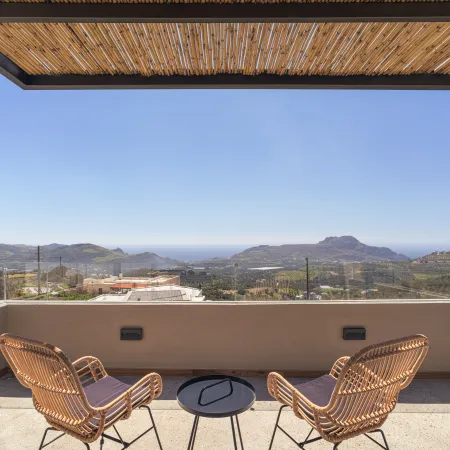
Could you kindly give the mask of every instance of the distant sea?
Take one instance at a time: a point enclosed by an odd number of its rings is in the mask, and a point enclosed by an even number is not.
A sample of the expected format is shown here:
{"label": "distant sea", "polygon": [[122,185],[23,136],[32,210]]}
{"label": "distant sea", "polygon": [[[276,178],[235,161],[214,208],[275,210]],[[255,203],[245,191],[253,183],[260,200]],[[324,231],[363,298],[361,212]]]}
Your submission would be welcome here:
{"label": "distant sea", "polygon": [[391,246],[387,245],[385,246],[398,253],[404,254],[410,258],[415,259],[429,254],[435,251],[450,251],[450,245],[448,244],[439,245],[433,244],[426,244],[422,245],[393,245]]}
{"label": "distant sea", "polygon": [[185,261],[200,261],[217,257],[230,257],[252,246],[251,245],[245,246],[175,246],[122,246],[118,245],[124,252],[134,254],[134,253],[153,252],[160,256]]}
{"label": "distant sea", "polygon": [[[250,244],[238,246],[237,245],[223,246],[218,245],[206,246],[150,246],[146,245],[140,246],[118,245],[124,252],[133,254],[147,252],[153,252],[160,256],[185,261],[200,261],[217,257],[230,257],[237,253],[241,252],[246,249],[255,246]],[[421,245],[400,245],[384,245],[397,253],[401,253],[413,259],[426,255],[434,251],[450,251],[450,245],[437,245],[433,244],[429,245],[425,244]],[[114,248],[114,246],[107,246],[110,248]]]}

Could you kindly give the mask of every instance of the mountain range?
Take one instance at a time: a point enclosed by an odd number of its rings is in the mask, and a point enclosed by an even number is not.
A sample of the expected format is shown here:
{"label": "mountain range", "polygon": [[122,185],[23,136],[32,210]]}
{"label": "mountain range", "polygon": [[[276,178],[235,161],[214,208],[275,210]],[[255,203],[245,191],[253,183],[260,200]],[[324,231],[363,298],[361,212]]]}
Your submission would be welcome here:
{"label": "mountain range", "polygon": [[[147,264],[153,268],[159,269],[176,266],[182,263],[174,259],[162,257],[154,253],[148,252],[137,254],[128,254],[119,248],[111,250],[104,247],[88,243],[68,245],[58,244],[54,243],[49,245],[44,245],[40,247],[41,257],[41,261],[58,262],[60,257],[63,263],[71,263],[75,262],[89,264],[96,263],[98,264],[116,262],[137,263]],[[13,263],[34,262],[37,260],[37,246],[0,244],[0,262],[7,263],[9,262]]]}
{"label": "mountain range", "polygon": [[290,266],[303,264],[306,257],[323,262],[348,262],[352,261],[359,262],[396,261],[406,261],[410,259],[403,254],[399,254],[386,247],[380,247],[370,246],[362,243],[353,236],[342,236],[340,237],[328,237],[316,244],[293,244],[276,246],[262,245],[250,248],[231,257],[231,262],[240,264],[247,267],[258,266]]}
{"label": "mountain range", "polygon": [[[388,248],[371,246],[362,243],[352,236],[343,236],[339,237],[328,237],[316,244],[292,244],[276,246],[262,245],[247,249],[228,258],[214,258],[201,262],[210,267],[220,267],[233,263],[237,263],[244,267],[279,266],[294,266],[303,265],[306,257],[323,262],[333,262],[337,261],[346,262],[407,261],[408,257],[402,254],[396,253]],[[181,261],[163,257],[151,252],[129,254],[118,248],[112,250],[98,245],[87,243],[67,245],[54,243],[40,247],[42,261],[59,262],[59,258],[62,258],[62,262],[71,263],[75,262],[89,264],[98,264],[116,262],[143,264],[160,269],[185,264]],[[14,263],[33,262],[37,260],[37,246],[0,244],[0,263]]]}

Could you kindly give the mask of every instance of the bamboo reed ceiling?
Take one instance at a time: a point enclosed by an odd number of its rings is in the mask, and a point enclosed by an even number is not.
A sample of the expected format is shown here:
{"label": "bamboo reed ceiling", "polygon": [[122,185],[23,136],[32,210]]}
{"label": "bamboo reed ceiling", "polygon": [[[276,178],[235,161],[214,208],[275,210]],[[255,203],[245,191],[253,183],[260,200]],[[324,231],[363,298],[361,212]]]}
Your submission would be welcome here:
{"label": "bamboo reed ceiling", "polygon": [[102,23],[72,24],[28,23],[24,24],[6,23],[0,24],[0,52],[30,75],[62,75],[67,74],[90,75],[206,75],[229,74],[253,75],[264,74],[287,75],[385,75],[450,74],[450,23],[414,23],[279,23],[182,24]]}

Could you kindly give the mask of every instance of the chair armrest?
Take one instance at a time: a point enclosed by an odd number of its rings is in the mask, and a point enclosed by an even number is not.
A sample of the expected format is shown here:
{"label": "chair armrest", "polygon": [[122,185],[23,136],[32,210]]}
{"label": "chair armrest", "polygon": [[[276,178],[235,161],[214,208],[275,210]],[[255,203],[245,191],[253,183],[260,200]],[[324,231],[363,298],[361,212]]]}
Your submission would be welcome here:
{"label": "chair armrest", "polygon": [[140,405],[149,403],[161,395],[163,387],[162,379],[160,375],[153,372],[145,376],[118,397],[108,404],[102,407],[92,409],[100,413],[107,414],[108,410],[115,410],[117,406],[121,410],[125,405],[127,412],[124,418],[127,418],[135,407]]}
{"label": "chair armrest", "polygon": [[338,359],[334,364],[329,374],[330,375],[335,378],[337,379],[339,376],[345,364],[350,358],[351,357],[346,356]]}
{"label": "chair armrest", "polygon": [[72,363],[77,373],[79,378],[83,385],[89,382],[95,381],[95,382],[102,378],[107,376],[107,373],[104,368],[100,360],[94,357],[90,356],[86,356],[79,359]]}
{"label": "chair armrest", "polygon": [[302,416],[301,412],[308,414],[312,414],[315,410],[322,409],[311,402],[281,375],[275,372],[271,372],[268,377],[268,388],[269,394],[281,403],[285,404],[291,407],[297,416]]}

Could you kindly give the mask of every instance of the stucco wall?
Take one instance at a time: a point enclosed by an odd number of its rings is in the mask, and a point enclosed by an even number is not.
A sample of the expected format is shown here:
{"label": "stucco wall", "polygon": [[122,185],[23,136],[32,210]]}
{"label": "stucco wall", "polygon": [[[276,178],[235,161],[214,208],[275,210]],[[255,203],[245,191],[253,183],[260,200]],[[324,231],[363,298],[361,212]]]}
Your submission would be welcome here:
{"label": "stucco wall", "polygon": [[[6,332],[7,332],[7,308],[6,304],[0,304],[0,335]],[[4,369],[7,365],[7,364],[0,350],[0,370]]]}
{"label": "stucco wall", "polygon": [[[450,372],[450,358],[448,354],[450,303],[344,303],[325,304],[320,302],[304,304],[261,303],[243,304],[206,303],[194,304],[118,304],[70,303],[62,304],[11,302],[8,306],[8,332],[50,342],[64,350],[72,360],[87,354],[97,356],[109,368],[189,369],[322,371],[329,369],[338,357],[351,354],[364,345],[416,333],[426,334],[431,342],[431,350],[422,368],[423,372]],[[367,330],[367,341],[343,341],[341,328],[345,326],[365,326]],[[143,341],[119,341],[119,329],[124,326],[141,326],[144,330]]]}

